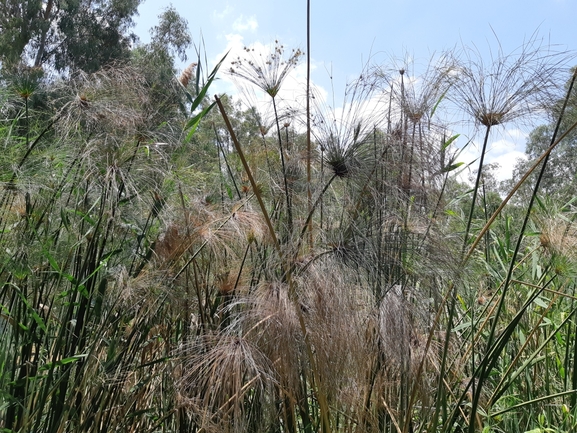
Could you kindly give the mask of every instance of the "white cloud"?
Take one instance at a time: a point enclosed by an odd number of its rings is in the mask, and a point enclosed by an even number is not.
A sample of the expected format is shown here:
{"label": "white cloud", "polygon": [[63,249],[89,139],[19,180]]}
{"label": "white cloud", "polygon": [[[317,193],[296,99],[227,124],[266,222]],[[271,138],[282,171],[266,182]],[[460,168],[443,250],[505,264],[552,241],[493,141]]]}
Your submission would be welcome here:
{"label": "white cloud", "polygon": [[503,139],[498,140],[490,143],[488,147],[489,153],[495,156],[505,154],[514,151],[521,151],[522,145],[511,140]]}
{"label": "white cloud", "polygon": [[515,140],[526,140],[528,136],[527,132],[523,131],[519,129],[508,129],[505,134]]}
{"label": "white cloud", "polygon": [[518,159],[527,159],[525,152],[527,133],[519,129],[511,129],[504,132],[501,139],[491,143],[489,147],[489,152],[487,155],[487,161],[490,163],[499,163],[499,168],[496,174],[499,181],[510,179]]}
{"label": "white cloud", "polygon": [[493,158],[489,158],[490,162],[499,164],[499,168],[496,173],[497,180],[501,181],[513,178],[512,177],[513,171],[518,160],[521,159],[526,160],[527,158],[526,154],[521,151],[511,151]]}
{"label": "white cloud", "polygon": [[256,31],[258,27],[258,23],[257,19],[253,16],[246,18],[242,15],[241,15],[233,22],[232,27],[234,31],[240,32],[244,32],[248,30],[252,32]]}
{"label": "white cloud", "polygon": [[[500,137],[494,141],[489,141],[484,161],[484,164],[497,163],[499,166],[495,173],[498,181],[502,181],[511,178],[518,159],[527,159],[524,151],[526,139],[529,134],[519,129],[510,129],[503,132]],[[468,170],[465,171],[460,178],[461,182],[465,180],[471,171],[477,170],[478,166],[478,160],[480,156],[481,143],[475,139],[468,147],[464,149],[458,159],[466,164],[473,162]]]}
{"label": "white cloud", "polygon": [[213,13],[213,17],[220,20],[224,19],[227,15],[230,15],[233,11],[233,9],[228,3],[225,8],[223,10],[219,11],[214,10]]}
{"label": "white cloud", "polygon": [[490,143],[489,148],[489,152],[494,155],[500,155],[515,151],[524,152],[527,135],[526,133],[518,129],[510,129],[512,130],[507,130],[502,134],[502,138],[499,139]]}

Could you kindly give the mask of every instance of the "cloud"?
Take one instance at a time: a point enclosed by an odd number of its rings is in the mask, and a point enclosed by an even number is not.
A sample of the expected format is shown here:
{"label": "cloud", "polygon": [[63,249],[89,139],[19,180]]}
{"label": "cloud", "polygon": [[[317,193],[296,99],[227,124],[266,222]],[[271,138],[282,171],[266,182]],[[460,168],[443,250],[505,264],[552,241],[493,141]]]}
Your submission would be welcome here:
{"label": "cloud", "polygon": [[236,52],[240,52],[244,46],[243,39],[244,39],[242,35],[234,33],[230,33],[225,35],[226,41],[227,41],[227,45],[224,52],[217,55],[217,58],[222,56],[225,52],[229,51]]}
{"label": "cloud", "polygon": [[496,172],[496,177],[498,181],[508,180],[512,178],[514,168],[516,164],[519,159],[526,160],[527,158],[526,154],[521,151],[511,151],[500,155],[493,158],[488,158],[490,163],[499,163],[499,168]]}
{"label": "cloud", "polygon": [[524,152],[527,135],[528,134],[518,129],[512,129],[510,130],[506,130],[503,134],[503,138],[490,143],[488,148],[491,155],[501,155],[512,152]]}
{"label": "cloud", "polygon": [[[525,152],[525,145],[528,134],[520,129],[510,129],[503,132],[500,138],[494,141],[489,141],[485,157],[484,164],[490,164],[495,163],[499,164],[499,168],[495,172],[496,178],[500,181],[511,178],[518,159],[527,159]],[[459,179],[462,181],[466,179],[470,171],[477,170],[480,154],[481,144],[478,140],[474,140],[468,147],[464,149],[458,159],[466,164],[472,163],[468,170],[466,170]]]}
{"label": "cloud", "polygon": [[521,145],[513,141],[505,139],[499,139],[499,140],[489,143],[488,149],[489,153],[495,156],[505,154],[513,151],[517,151],[521,150]]}
{"label": "cloud", "polygon": [[508,129],[503,134],[503,138],[489,144],[489,151],[486,158],[488,163],[499,163],[499,168],[496,173],[497,180],[501,181],[511,178],[518,159],[527,159],[525,152],[527,133],[519,129]]}
{"label": "cloud", "polygon": [[526,140],[528,136],[528,133],[519,129],[509,129],[507,130],[506,131],[506,135],[512,139],[515,140]]}
{"label": "cloud", "polygon": [[213,17],[220,20],[224,19],[225,17],[229,15],[233,12],[233,9],[228,3],[225,8],[223,10],[219,11],[214,10],[213,13]]}
{"label": "cloud", "polygon": [[258,29],[258,23],[257,19],[253,16],[246,18],[242,15],[241,15],[233,22],[232,27],[236,32],[243,32],[247,31],[254,32]]}

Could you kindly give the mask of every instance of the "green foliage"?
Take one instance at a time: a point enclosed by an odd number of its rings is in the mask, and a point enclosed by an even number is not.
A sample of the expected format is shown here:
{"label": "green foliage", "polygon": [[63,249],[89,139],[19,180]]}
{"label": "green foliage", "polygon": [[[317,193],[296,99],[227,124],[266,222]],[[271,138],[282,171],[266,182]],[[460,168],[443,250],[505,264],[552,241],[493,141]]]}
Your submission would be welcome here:
{"label": "green foliage", "polygon": [[141,0],[122,0],[118,1],[104,0],[93,1],[83,0],[67,1],[63,2],[51,0],[22,2],[10,0],[2,3],[0,7],[0,57],[3,69],[9,68],[28,58],[34,59],[34,67],[50,66],[60,71],[80,69],[87,72],[94,72],[111,61],[127,57],[132,43],[136,37],[128,32],[133,23],[133,19]]}
{"label": "green foliage", "polygon": [[[573,130],[556,146],[549,157],[548,168],[545,172],[541,181],[542,193],[550,195],[558,195],[561,200],[567,200],[575,194],[577,181],[575,177],[577,156],[577,132]],[[516,167],[515,179],[522,175],[529,165],[530,161],[540,156],[550,145],[550,139],[555,128],[555,124],[563,101],[557,101],[548,108],[548,114],[551,120],[548,124],[540,125],[531,132],[527,141],[526,152],[529,162],[519,162]],[[577,96],[573,95],[568,99],[566,109],[560,127],[560,133],[567,131],[577,120]],[[570,85],[568,80],[566,86]]]}
{"label": "green foliage", "polygon": [[39,18],[42,12],[42,3],[35,0],[29,0],[25,1],[5,1],[0,4],[0,58],[3,64],[14,64],[18,62],[31,39],[42,31],[43,24]]}
{"label": "green foliage", "polygon": [[[3,426],[12,431],[58,431],[64,424],[76,431],[99,431],[102,425],[121,426],[144,413],[154,420],[164,416],[155,409],[152,376],[163,371],[163,360],[170,356],[172,337],[168,338],[164,353],[158,360],[155,353],[146,354],[155,340],[147,329],[167,323],[180,314],[167,300],[156,284],[148,285],[145,268],[152,258],[166,201],[170,155],[159,140],[177,141],[181,133],[169,136],[170,128],[150,128],[148,123],[154,114],[149,84],[131,67],[118,67],[93,74],[79,74],[69,81],[57,83],[48,96],[52,119],[40,130],[30,122],[25,122],[20,129],[4,127],[2,138],[6,149],[0,162],[5,178],[3,183],[0,244],[5,252],[0,266],[1,284],[0,295],[3,356],[0,361],[0,416]],[[133,401],[135,406],[118,414],[98,410],[105,401]],[[11,98],[29,98],[36,89],[26,85],[26,96],[21,84]],[[133,383],[123,382],[126,368],[138,370]],[[152,399],[141,408],[142,396],[150,392]],[[144,281],[134,286],[127,281]]]}
{"label": "green foliage", "polygon": [[162,49],[167,51],[172,55],[177,54],[179,58],[183,61],[187,60],[186,50],[190,47],[192,40],[188,29],[188,25],[185,19],[181,17],[173,7],[168,7],[159,17],[159,24],[150,30],[152,38],[151,45],[158,49]]}

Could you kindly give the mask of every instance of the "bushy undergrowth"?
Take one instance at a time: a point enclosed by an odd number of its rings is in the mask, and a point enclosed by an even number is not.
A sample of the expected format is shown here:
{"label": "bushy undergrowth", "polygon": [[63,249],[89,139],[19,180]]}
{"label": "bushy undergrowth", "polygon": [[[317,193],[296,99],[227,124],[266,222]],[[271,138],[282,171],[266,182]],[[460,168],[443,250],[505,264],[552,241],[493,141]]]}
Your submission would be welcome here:
{"label": "bushy undergrowth", "polygon": [[[285,77],[302,57],[300,50],[287,53],[277,42],[268,59],[237,58],[229,73],[270,95],[271,106],[243,110],[224,96],[210,102],[207,91],[217,71],[202,80],[191,69],[160,92],[140,68],[117,65],[92,74],[71,75],[65,82],[48,82],[29,70],[19,72],[24,79],[3,86],[0,218],[0,422],[5,432],[374,432],[573,431],[577,398],[574,246],[577,242],[573,205],[551,202],[539,196],[538,179],[527,201],[488,207],[482,164],[489,138],[502,125],[562,99],[566,56],[548,53],[529,45],[507,57],[501,52],[487,70],[473,52],[442,56],[420,77],[408,69],[369,65],[358,80],[351,83],[339,108],[319,104],[310,110],[311,141],[306,140],[306,115],[278,97]],[[459,185],[454,174],[460,169],[454,127],[446,126],[440,115],[444,103],[456,107],[479,125],[485,135],[474,186]],[[546,154],[532,171],[548,167]],[[551,139],[552,149],[565,131],[560,130]],[[41,104],[31,99],[44,90]]]}

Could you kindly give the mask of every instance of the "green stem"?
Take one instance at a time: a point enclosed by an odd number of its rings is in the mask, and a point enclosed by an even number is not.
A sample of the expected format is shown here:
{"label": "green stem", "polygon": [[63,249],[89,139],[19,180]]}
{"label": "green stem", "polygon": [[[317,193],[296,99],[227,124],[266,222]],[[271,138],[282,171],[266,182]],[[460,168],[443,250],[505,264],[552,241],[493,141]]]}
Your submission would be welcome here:
{"label": "green stem", "polygon": [[292,233],[292,214],[290,194],[288,187],[287,175],[283,149],[282,142],[279,120],[276,106],[276,102],[275,97],[272,97],[273,107],[274,112],[275,116],[275,121],[277,129],[279,148],[282,169],[287,209],[287,218],[288,234]]}
{"label": "green stem", "polygon": [[473,195],[465,232],[463,240],[463,244],[462,255],[464,256],[465,251],[472,222],[475,207],[482,173],[484,159],[489,136],[491,128],[491,125],[487,125],[485,137],[483,142],[478,171],[475,184],[473,191]]}
{"label": "green stem", "polygon": [[[497,322],[503,308],[505,298],[508,291],[516,264],[516,260],[519,253],[524,235],[539,188],[542,179],[547,166],[550,152],[544,159],[526,211],[525,216],[509,266],[502,293],[489,334],[487,342],[487,347],[492,349],[496,332]],[[573,89],[574,84],[577,78],[577,69],[573,76],[566,95],[551,141],[551,147],[556,142],[556,138],[562,121],[567,104]],[[479,375],[479,382],[477,391],[473,399],[471,411],[475,415],[484,380],[493,366],[484,364]],[[473,422],[469,427],[469,432],[473,433],[474,429]],[[492,356],[496,357],[500,351]],[[488,355],[492,352],[489,351]]]}

